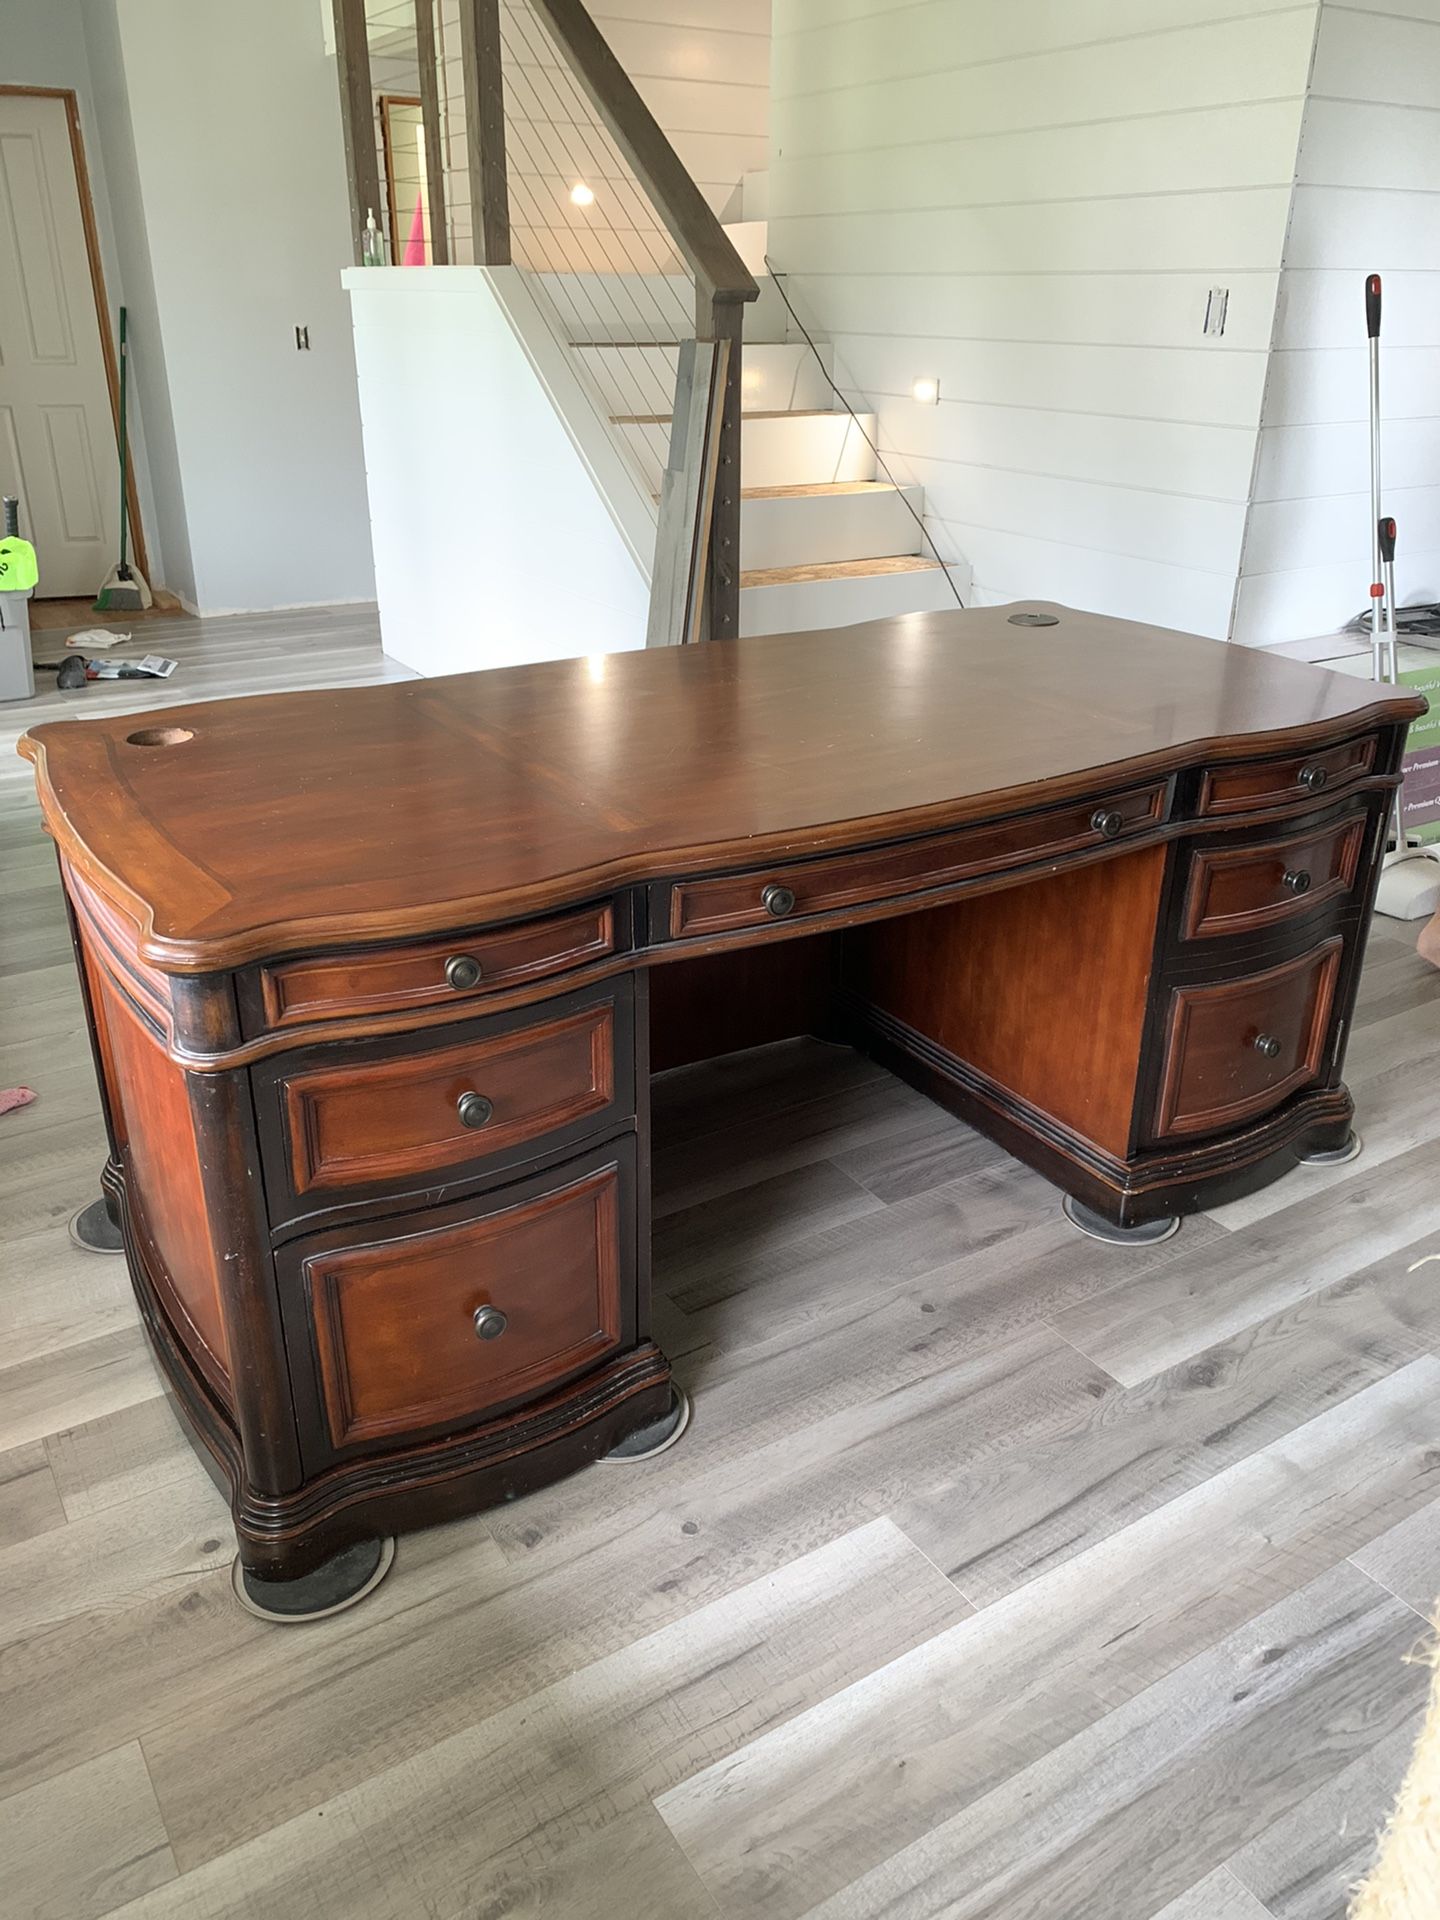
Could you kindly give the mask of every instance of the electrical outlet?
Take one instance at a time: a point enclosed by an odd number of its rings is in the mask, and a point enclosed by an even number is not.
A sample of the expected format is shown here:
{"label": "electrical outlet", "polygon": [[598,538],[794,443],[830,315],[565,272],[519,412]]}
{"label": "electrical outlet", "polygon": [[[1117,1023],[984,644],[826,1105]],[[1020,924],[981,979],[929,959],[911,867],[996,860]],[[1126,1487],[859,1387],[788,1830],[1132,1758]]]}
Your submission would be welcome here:
{"label": "electrical outlet", "polygon": [[1228,288],[1211,288],[1208,295],[1203,330],[1205,336],[1219,336],[1224,334],[1229,293]]}
{"label": "electrical outlet", "polygon": [[295,343],[297,351],[310,351],[310,343],[308,326],[296,325],[295,330]]}

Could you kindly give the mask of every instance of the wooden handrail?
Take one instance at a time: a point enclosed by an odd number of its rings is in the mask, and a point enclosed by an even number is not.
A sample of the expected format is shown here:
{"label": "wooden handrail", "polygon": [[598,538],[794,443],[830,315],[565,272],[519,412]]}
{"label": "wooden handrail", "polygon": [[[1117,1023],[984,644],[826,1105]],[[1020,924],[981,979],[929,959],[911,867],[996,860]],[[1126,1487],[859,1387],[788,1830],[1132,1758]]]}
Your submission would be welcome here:
{"label": "wooden handrail", "polygon": [[662,219],[697,281],[697,307],[704,337],[714,337],[705,317],[705,307],[755,301],[760,291],[721,224],[580,0],[530,0],[530,5],[548,27],[593,106]]}

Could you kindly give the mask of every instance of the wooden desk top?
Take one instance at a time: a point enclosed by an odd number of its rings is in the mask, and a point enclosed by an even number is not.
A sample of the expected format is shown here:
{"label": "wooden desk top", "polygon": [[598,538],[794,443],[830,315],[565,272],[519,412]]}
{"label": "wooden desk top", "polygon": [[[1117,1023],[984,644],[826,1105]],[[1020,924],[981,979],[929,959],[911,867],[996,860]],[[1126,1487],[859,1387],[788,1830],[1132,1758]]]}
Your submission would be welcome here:
{"label": "wooden desk top", "polygon": [[[562,661],[437,679],[177,706],[153,714],[41,725],[19,747],[34,763],[47,823],[65,856],[140,926],[142,957],[180,972],[218,969],[286,950],[500,921],[649,877],[887,839],[1065,799],[1105,782],[1310,743],[1425,710],[1419,697],[1245,648],[1058,608],[1058,627],[1013,627],[1008,608],[905,616],[841,630]],[[187,735],[174,744],[131,744],[172,729]]]}

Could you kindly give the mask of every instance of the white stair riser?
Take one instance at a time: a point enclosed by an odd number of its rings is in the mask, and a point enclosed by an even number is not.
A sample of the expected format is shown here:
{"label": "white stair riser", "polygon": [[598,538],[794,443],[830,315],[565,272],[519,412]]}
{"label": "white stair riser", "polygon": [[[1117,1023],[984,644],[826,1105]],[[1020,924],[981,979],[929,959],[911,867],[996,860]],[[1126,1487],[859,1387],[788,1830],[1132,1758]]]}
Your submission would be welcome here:
{"label": "white stair riser", "polygon": [[760,342],[751,343],[747,339],[742,352],[741,408],[746,411],[781,411],[789,409],[829,409],[834,401],[828,377],[834,351],[828,344],[820,346],[821,365],[808,346]]}
{"label": "white stair riser", "polygon": [[[776,634],[843,626],[909,612],[945,610],[956,605],[940,567],[930,571],[804,582],[743,589],[739,598],[742,636]],[[966,596],[969,584],[968,568],[956,567],[950,571],[961,596]]]}
{"label": "white stair riser", "polygon": [[[742,485],[749,488],[875,479],[875,457],[862,432],[848,414],[749,416],[742,421]],[[657,497],[668,453],[670,428],[669,422],[644,424],[620,424],[617,429],[632,450],[639,471]],[[876,431],[873,414],[859,417],[869,435]]]}
{"label": "white stair riser", "polygon": [[768,242],[768,222],[763,219],[745,219],[724,224],[724,230],[745,266],[757,279],[766,273],[766,253]]}
{"label": "white stair riser", "polygon": [[907,498],[917,513],[923,512],[923,488],[918,487],[853,494],[806,495],[743,501],[741,520],[741,565],[748,569],[807,565],[921,553],[923,546],[920,529],[906,505]]}
{"label": "white stair riser", "polygon": [[864,433],[848,413],[832,413],[745,418],[742,425],[742,486],[764,487],[875,479],[875,456],[863,434],[876,435],[875,415],[860,415]]}
{"label": "white stair riser", "polygon": [[[584,345],[573,350],[612,412],[619,414],[664,410],[673,402],[678,345]],[[742,363],[742,408],[748,411],[830,407],[833,396],[826,374],[831,348],[822,346],[823,366],[804,344],[746,343]]]}

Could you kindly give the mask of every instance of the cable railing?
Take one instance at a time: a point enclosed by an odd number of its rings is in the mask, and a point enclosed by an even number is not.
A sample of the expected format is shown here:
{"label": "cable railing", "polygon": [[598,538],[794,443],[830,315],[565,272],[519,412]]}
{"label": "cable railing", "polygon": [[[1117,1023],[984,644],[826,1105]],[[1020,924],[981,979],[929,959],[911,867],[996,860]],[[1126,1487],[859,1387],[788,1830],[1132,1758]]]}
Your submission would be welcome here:
{"label": "cable railing", "polygon": [[[334,0],[342,114],[359,261],[367,208],[383,206],[369,46],[381,20],[392,62],[398,31],[414,54],[423,128],[426,260],[522,267],[581,362],[644,489],[659,501],[648,645],[735,635],[739,622],[740,388],[744,304],[757,298],[757,284],[580,0],[413,0],[413,34],[401,0]],[[389,259],[399,259],[400,234],[391,231]]]}

